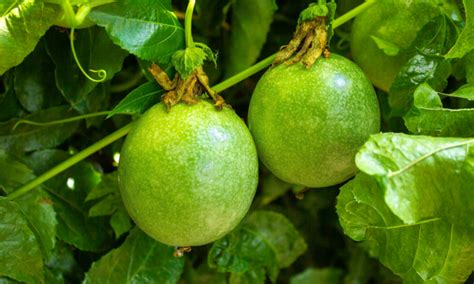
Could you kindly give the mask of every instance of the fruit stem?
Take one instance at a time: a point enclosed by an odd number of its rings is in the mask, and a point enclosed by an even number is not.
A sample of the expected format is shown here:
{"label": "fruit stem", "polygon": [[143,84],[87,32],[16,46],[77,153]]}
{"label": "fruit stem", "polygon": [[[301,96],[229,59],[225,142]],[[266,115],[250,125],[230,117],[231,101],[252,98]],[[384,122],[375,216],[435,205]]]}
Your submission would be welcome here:
{"label": "fruit stem", "polygon": [[39,176],[35,179],[21,187],[17,190],[7,195],[6,199],[12,200],[26,193],[40,185],[51,178],[64,171],[76,164],[97,151],[114,142],[124,136],[129,132],[131,128],[133,123],[127,125],[114,132],[95,143],[79,152],[70,158],[50,169],[44,173]]}
{"label": "fruit stem", "polygon": [[[132,126],[132,122],[95,143],[68,159],[47,171],[35,179],[24,185],[17,190],[9,194],[7,198],[11,200],[16,198],[26,193],[40,185],[51,178],[64,171],[83,160],[94,153],[126,135],[130,130]],[[245,70],[212,87],[216,92],[221,92],[228,88],[261,71],[271,65],[277,55],[275,53]],[[342,25],[365,10],[379,0],[369,0],[338,18],[334,20],[333,27],[336,28]]]}
{"label": "fruit stem", "polygon": [[185,38],[186,46],[187,48],[194,47],[195,45],[192,35],[192,18],[195,4],[195,0],[189,0],[185,15]]}

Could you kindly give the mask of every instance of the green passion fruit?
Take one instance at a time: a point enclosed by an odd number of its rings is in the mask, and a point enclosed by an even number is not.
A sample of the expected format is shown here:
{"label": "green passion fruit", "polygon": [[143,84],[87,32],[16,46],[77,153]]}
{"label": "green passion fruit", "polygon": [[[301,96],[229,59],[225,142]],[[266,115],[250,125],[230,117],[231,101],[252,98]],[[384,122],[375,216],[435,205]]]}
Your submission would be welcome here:
{"label": "green passion fruit", "polygon": [[246,214],[253,199],[258,181],[258,159],[254,142],[244,122],[232,110],[225,108],[218,112],[213,105],[206,101],[201,101],[194,105],[179,104],[173,107],[168,114],[163,102],[151,108],[137,121],[125,140],[119,165],[119,185],[123,201],[131,217],[142,230],[160,242],[174,246],[195,246],[207,244],[220,238],[236,227]]}
{"label": "green passion fruit", "polygon": [[324,187],[338,184],[353,176],[356,171],[354,159],[356,153],[370,135],[379,131],[380,123],[380,112],[377,98],[373,87],[360,68],[352,62],[344,57],[333,54],[328,58],[319,58],[309,70],[300,63],[292,65],[281,64],[268,70],[259,81],[251,99],[249,111],[249,128],[254,138],[261,161],[274,174],[283,181],[308,187]]}
{"label": "green passion fruit", "polygon": [[376,39],[389,43],[397,47],[401,50],[408,48],[412,43],[416,37],[418,31],[433,18],[440,14],[440,8],[436,5],[443,1],[437,0],[381,0],[356,17],[352,26],[351,41],[351,51],[353,59],[362,69],[375,86],[385,91],[388,91],[400,69],[409,60],[409,55],[401,51],[394,55],[388,55],[376,44]]}

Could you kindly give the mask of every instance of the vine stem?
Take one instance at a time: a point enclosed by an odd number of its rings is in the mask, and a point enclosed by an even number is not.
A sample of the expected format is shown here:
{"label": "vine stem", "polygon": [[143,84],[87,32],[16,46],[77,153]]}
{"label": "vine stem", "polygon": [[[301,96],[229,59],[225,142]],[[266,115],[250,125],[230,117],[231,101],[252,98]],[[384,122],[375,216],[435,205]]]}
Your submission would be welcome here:
{"label": "vine stem", "polygon": [[26,124],[38,126],[49,126],[58,124],[62,124],[76,121],[99,116],[103,116],[107,115],[111,112],[109,111],[104,111],[100,112],[90,113],[86,114],[72,117],[64,119],[52,121],[45,122],[41,122],[26,120],[20,119],[12,128],[12,130],[15,130],[18,126],[22,124]]}
{"label": "vine stem", "polygon": [[[14,199],[26,193],[40,185],[51,178],[64,171],[83,160],[92,154],[126,135],[132,128],[133,122],[132,122],[79,152],[67,160],[50,169],[33,180],[6,196],[6,198],[10,200]],[[211,88],[217,92],[221,92],[228,88],[261,71],[271,65],[276,55],[275,53],[245,70],[212,87]],[[336,28],[340,26],[368,8],[379,0],[369,0],[333,21],[333,27]],[[191,10],[191,18],[195,0],[190,0],[186,14],[187,16],[189,10]],[[192,8],[190,9],[189,8],[192,1]],[[187,23],[191,24],[189,19]],[[191,32],[190,27],[188,32]]]}
{"label": "vine stem", "polygon": [[127,134],[130,130],[132,128],[133,122],[116,131],[81,151],[76,154],[70,158],[50,169],[44,173],[39,176],[35,179],[21,187],[7,196],[7,199],[11,200],[16,198],[26,193],[40,185],[46,181],[69,168],[78,163],[97,151],[112,143],[116,141]]}
{"label": "vine stem", "polygon": [[192,18],[195,4],[195,0],[189,0],[185,15],[185,36],[186,48],[190,48],[195,46],[192,35]]}

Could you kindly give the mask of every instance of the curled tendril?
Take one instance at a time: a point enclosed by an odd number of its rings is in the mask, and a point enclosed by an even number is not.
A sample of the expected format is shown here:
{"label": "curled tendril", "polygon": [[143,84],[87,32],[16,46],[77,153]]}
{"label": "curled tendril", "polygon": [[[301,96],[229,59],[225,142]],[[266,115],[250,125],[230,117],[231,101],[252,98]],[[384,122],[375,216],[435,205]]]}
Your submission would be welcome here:
{"label": "curled tendril", "polygon": [[74,45],[74,33],[75,29],[71,27],[70,37],[70,41],[71,49],[73,56],[74,59],[78,67],[83,74],[86,78],[93,82],[99,83],[105,81],[107,77],[107,73],[106,70],[102,69],[99,70],[89,69],[89,71],[96,74],[100,78],[96,79],[91,77],[83,68],[77,56]]}

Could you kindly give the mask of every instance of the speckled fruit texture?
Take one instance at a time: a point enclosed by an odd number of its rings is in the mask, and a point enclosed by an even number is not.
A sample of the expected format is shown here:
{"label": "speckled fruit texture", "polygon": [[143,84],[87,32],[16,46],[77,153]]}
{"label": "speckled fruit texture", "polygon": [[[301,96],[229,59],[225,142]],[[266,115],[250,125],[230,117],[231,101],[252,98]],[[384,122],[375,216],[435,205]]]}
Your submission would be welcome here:
{"label": "speckled fruit texture", "polygon": [[434,8],[432,3],[439,0],[382,0],[376,3],[357,17],[354,21],[352,29],[351,48],[353,59],[364,71],[374,85],[383,90],[388,91],[400,69],[402,65],[406,63],[410,56],[402,51],[395,56],[388,55],[381,49],[377,45],[372,37],[373,36],[397,46],[401,49],[405,49],[409,47],[416,37],[418,31],[431,19],[440,14],[438,9]]}
{"label": "speckled fruit texture", "polygon": [[380,123],[379,105],[373,87],[360,69],[346,58],[333,54],[329,59],[321,58],[308,70],[300,63],[290,66],[283,64],[268,70],[259,81],[251,99],[249,113],[249,126],[255,141],[261,161],[278,177],[287,182],[308,187],[324,187],[341,183],[353,175],[356,170],[354,159],[356,152],[369,137],[369,135],[379,131]]}
{"label": "speckled fruit texture", "polygon": [[127,137],[122,150],[119,168],[119,183],[124,203],[131,217],[142,230],[157,240],[166,244],[176,246],[196,246],[206,244],[220,238],[236,227],[248,211],[254,196],[258,180],[258,160],[254,142],[245,124],[232,110],[225,108],[218,112],[211,103],[202,101],[192,106],[181,104],[174,106],[169,113],[161,103],[148,110],[137,122]]}

